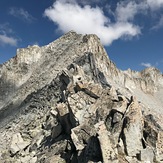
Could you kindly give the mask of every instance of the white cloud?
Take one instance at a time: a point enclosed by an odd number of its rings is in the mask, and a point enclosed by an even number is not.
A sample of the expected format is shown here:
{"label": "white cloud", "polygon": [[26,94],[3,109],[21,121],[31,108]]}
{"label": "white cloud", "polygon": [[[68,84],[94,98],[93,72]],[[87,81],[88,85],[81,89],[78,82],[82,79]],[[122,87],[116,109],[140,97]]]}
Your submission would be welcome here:
{"label": "white cloud", "polygon": [[130,22],[134,21],[136,15],[140,14],[142,15],[151,16],[152,20],[151,20],[152,22],[154,18],[158,18],[159,14],[158,14],[161,8],[162,10],[163,6],[163,0],[142,0],[144,1],[138,0],[134,0],[128,1],[130,0],[125,0],[117,3],[117,6],[115,10],[116,16],[115,16],[118,21],[130,21]]}
{"label": "white cloud", "polygon": [[135,15],[137,12],[137,7],[135,3],[136,2],[131,2],[133,1],[129,2],[128,4],[122,2],[117,4],[116,12],[116,16],[118,21],[127,21],[133,19]]}
{"label": "white cloud", "polygon": [[10,36],[14,34],[14,32],[10,27],[9,23],[3,23],[5,24],[0,24],[0,45],[6,45],[7,44],[11,46],[16,46],[18,42],[18,39]]}
{"label": "white cloud", "polygon": [[132,21],[134,19],[135,15],[142,12],[144,13],[144,11],[147,7],[147,5],[145,3],[141,2],[142,3],[137,3],[134,1],[129,1],[131,2],[126,1],[122,1],[118,3],[117,6],[115,13],[116,13],[116,17],[118,20],[119,21]]}
{"label": "white cloud", "polygon": [[146,63],[142,62],[141,65],[141,66],[148,67],[152,67],[151,63]]}
{"label": "white cloud", "polygon": [[147,4],[148,4],[150,8],[154,10],[159,8],[162,7],[163,7],[163,0],[147,0]]}
{"label": "white cloud", "polygon": [[27,11],[22,8],[20,8],[12,7],[11,9],[10,7],[9,14],[20,19],[24,20],[26,22],[31,22],[36,19],[32,16],[32,15],[27,12],[29,11]]}
{"label": "white cloud", "polygon": [[163,27],[163,15],[162,15],[158,23],[151,28],[152,30],[156,30]]}
{"label": "white cloud", "polygon": [[18,40],[12,37],[10,37],[6,35],[1,35],[0,33],[0,44],[4,45],[5,44],[11,45],[12,46],[16,46],[18,41]]}
{"label": "white cloud", "polygon": [[101,0],[59,0],[60,2],[65,3],[75,3],[73,4],[77,3],[83,5],[90,5],[94,3],[95,4],[99,3],[97,4],[101,3]]}
{"label": "white cloud", "polygon": [[137,35],[141,33],[139,27],[129,22],[119,21],[119,18],[116,22],[112,23],[109,18],[105,16],[102,10],[98,7],[94,8],[88,5],[81,7],[79,4],[62,1],[56,1],[53,5],[53,6],[45,10],[44,16],[45,15],[46,16],[52,21],[57,24],[59,29],[64,33],[70,31],[70,30],[74,30],[79,33],[84,34],[91,34],[89,33],[97,34],[100,38],[103,44],[107,45],[111,44],[114,40],[116,40],[120,38],[128,37],[128,36],[132,37]]}
{"label": "white cloud", "polygon": [[5,34],[9,33],[10,34],[14,33],[12,29],[10,28],[9,23],[3,23],[5,24],[0,24],[0,34]]}
{"label": "white cloud", "polygon": [[[64,33],[69,31],[74,30],[79,33],[84,34],[88,34],[93,33],[98,35],[104,45],[110,45],[114,41],[118,39],[125,38],[131,38],[136,36],[140,34],[143,27],[142,22],[140,27],[139,24],[135,24],[135,22],[139,23],[139,21],[135,21],[136,16],[140,14],[151,18],[152,23],[156,22],[156,18],[160,18],[160,19],[159,24],[153,25],[152,29],[160,29],[163,25],[163,18],[161,18],[159,12],[161,8],[162,10],[163,4],[163,0],[142,0],[144,1],[138,0],[129,0],[119,1],[117,4],[115,1],[113,9],[108,3],[103,9],[97,6],[102,2],[99,0],[94,0],[96,1],[90,0],[91,1],[83,0],[56,0],[52,7],[45,9],[44,15],[56,24],[58,25],[58,29]],[[104,9],[108,8],[107,17],[104,13]],[[96,7],[91,7],[92,4],[96,5]],[[111,17],[109,19],[108,13]]]}

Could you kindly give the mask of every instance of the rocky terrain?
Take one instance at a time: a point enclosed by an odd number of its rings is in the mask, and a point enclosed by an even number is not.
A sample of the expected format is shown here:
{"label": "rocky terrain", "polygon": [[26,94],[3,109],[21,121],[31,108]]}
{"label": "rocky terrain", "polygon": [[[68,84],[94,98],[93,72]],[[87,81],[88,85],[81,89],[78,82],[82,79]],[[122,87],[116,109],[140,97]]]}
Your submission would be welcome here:
{"label": "rocky terrain", "polygon": [[97,35],[80,35],[71,31],[55,41],[43,47],[36,46],[30,46],[26,48],[17,50],[17,55],[7,62],[0,66],[0,163],[113,163],[154,163],[163,162],[163,76],[161,72],[155,68],[148,68],[140,72],[130,70],[124,71],[117,69],[115,64],[110,60]]}

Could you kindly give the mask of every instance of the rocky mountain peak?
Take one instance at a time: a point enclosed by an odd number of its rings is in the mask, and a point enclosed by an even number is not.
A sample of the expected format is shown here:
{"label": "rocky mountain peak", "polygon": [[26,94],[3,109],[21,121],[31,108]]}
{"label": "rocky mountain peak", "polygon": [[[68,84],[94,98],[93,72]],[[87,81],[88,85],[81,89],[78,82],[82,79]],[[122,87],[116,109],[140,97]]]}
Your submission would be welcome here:
{"label": "rocky mountain peak", "polygon": [[150,79],[154,81],[154,83],[163,84],[161,81],[162,80],[162,76],[163,76],[161,72],[159,72],[161,71],[154,67],[150,67],[148,68],[147,68],[142,71],[141,70],[141,75],[145,78],[150,80]]}
{"label": "rocky mountain peak", "polygon": [[119,70],[113,62],[109,58],[97,35],[81,35],[71,31],[55,41],[42,47],[35,45],[17,50],[17,55],[13,58],[1,66],[0,71],[0,136],[1,140],[0,145],[0,162],[12,162],[49,163],[54,162],[81,163],[102,162],[106,163],[117,162],[159,162],[163,161],[163,115],[163,77],[159,70],[153,68],[149,68],[139,72],[130,70],[125,71]]}

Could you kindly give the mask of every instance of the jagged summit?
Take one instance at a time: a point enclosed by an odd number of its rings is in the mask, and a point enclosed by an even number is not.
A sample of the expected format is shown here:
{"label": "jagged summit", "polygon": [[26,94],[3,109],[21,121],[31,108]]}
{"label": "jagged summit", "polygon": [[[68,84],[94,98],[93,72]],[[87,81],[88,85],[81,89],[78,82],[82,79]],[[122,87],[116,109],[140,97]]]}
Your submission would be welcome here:
{"label": "jagged summit", "polygon": [[[21,91],[21,93],[23,92],[22,98],[27,96],[28,92],[36,91],[38,89],[51,81],[58,72],[65,68],[76,58],[80,57],[86,53],[92,53],[96,54],[100,53],[101,57],[104,56],[107,58],[107,55],[98,38],[96,35],[87,35],[83,36],[71,31],[53,42],[47,45],[42,47],[36,46],[29,46],[26,48],[18,49],[16,56],[9,61],[4,64],[1,69],[1,83],[9,83],[8,87],[2,87],[2,92],[8,92],[7,95],[3,93],[0,100],[0,103],[8,102],[10,95],[13,99],[12,94],[16,94],[17,90],[19,91],[21,90],[17,88],[26,89]],[[35,81],[38,81],[36,86]],[[26,83],[28,85],[25,87]],[[26,88],[30,87],[31,89]],[[20,86],[25,85],[22,87]]]}
{"label": "jagged summit", "polygon": [[152,78],[150,79],[156,80],[153,78],[161,78],[163,75],[160,70],[154,67],[151,67],[147,68],[141,71],[142,76]]}
{"label": "jagged summit", "polygon": [[159,162],[163,160],[163,141],[163,76],[156,68],[149,68],[139,72],[130,70],[124,71],[119,70],[113,62],[109,58],[97,35],[81,35],[71,31],[55,41],[42,47],[36,46],[29,46],[26,48],[18,49],[16,56],[1,66],[0,71],[0,152],[0,162],[28,162],[37,163],[64,162],[80,163],[101,162],[107,163],[114,162]]}

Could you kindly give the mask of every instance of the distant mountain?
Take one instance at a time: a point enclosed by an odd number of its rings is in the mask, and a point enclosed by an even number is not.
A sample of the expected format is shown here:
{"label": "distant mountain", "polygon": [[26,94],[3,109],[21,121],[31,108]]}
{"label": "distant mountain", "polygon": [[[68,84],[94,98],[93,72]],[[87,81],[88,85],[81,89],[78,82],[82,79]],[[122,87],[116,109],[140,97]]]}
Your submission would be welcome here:
{"label": "distant mountain", "polygon": [[163,162],[163,74],[157,69],[153,67],[144,70],[140,72],[133,71],[129,69],[125,71],[119,70],[113,62],[109,58],[99,39],[96,35],[81,35],[71,31],[55,41],[45,46],[41,47],[36,45],[17,50],[17,55],[7,62],[0,66],[0,162],[23,163],[59,163],[63,162],[70,163],[93,163],[97,162],[112,163],[155,162]]}

